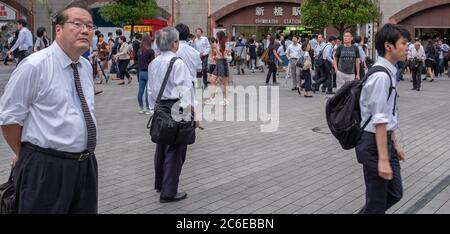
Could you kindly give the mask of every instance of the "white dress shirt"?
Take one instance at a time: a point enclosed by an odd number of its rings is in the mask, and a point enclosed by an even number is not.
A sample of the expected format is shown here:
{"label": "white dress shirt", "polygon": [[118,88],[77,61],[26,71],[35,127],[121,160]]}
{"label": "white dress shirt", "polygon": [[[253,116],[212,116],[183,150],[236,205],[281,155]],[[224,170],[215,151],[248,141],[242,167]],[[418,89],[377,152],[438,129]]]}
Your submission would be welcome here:
{"label": "white dress shirt", "polygon": [[330,43],[326,44],[326,45],[323,50],[324,50],[324,51],[322,55],[323,58],[330,62],[333,62],[333,52],[334,46],[331,44],[333,43]]}
{"label": "white dress shirt", "polygon": [[31,48],[33,47],[33,38],[31,33],[29,29],[25,27],[24,27],[20,30],[18,38],[16,42],[10,50],[11,51],[15,51],[13,50],[19,49],[19,51],[26,51]]}
{"label": "white dress shirt", "polygon": [[286,53],[287,57],[290,59],[299,59],[303,54],[303,52],[300,44],[298,43],[296,44],[292,44],[287,48]]}
{"label": "white dress shirt", "polygon": [[[397,92],[394,88],[389,98],[389,91],[391,84],[389,80],[390,78],[385,72],[377,72],[369,77],[362,89],[360,100],[361,116],[361,128],[372,115],[372,119],[366,127],[364,131],[375,133],[375,126],[378,124],[387,124],[387,131],[395,131],[398,127],[398,113]],[[374,66],[382,66],[388,69],[391,76],[392,87],[397,88],[397,83],[396,78],[397,68],[387,60],[380,56]],[[395,115],[393,115],[394,105],[395,103]]]}
{"label": "white dress shirt", "polygon": [[198,38],[195,38],[194,43],[194,47],[199,53],[200,51],[200,55],[203,56],[209,55],[211,48],[208,38],[201,36],[203,37]]}
{"label": "white dress shirt", "polygon": [[[21,142],[29,142],[44,148],[49,148],[61,151],[76,153],[86,150],[87,144],[87,131],[79,97],[75,87],[72,65],[72,61],[59,46],[55,41],[51,46],[29,56],[14,70],[2,96],[0,100],[0,125],[10,125],[17,124],[23,126]],[[96,124],[95,114],[93,74],[89,61],[80,57],[78,67],[82,89],[93,119]]]}
{"label": "white dress shirt", "polygon": [[189,69],[191,74],[192,79],[193,78],[192,82],[196,80],[197,72],[202,70],[202,62],[200,58],[200,53],[196,50],[190,46],[188,44],[186,41],[180,41],[179,48],[177,52],[177,55],[182,59]]}
{"label": "white dress shirt", "polygon": [[314,49],[314,55],[316,58],[325,47],[327,44],[324,42],[320,43],[318,43],[316,47]]}
{"label": "white dress shirt", "polygon": [[[161,100],[172,100],[181,99],[181,105],[185,107],[188,105],[195,106],[195,92],[192,81],[194,79],[187,65],[179,58],[174,64],[163,94]],[[149,64],[148,83],[147,88],[148,92],[149,106],[151,110],[153,110],[160,90],[172,58],[178,55],[169,51],[167,52],[163,52]]]}
{"label": "white dress shirt", "polygon": [[416,58],[422,61],[422,62],[425,61],[426,57],[426,56],[425,52],[419,49],[420,50],[416,50],[414,47],[413,49],[408,51],[408,55],[409,59],[413,59]]}

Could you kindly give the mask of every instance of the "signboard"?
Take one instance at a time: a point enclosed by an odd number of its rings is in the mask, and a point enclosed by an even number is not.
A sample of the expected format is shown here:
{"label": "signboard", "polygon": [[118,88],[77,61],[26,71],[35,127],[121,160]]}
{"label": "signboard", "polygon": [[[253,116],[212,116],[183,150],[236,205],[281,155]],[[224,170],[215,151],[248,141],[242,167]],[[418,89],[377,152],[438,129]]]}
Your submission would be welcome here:
{"label": "signboard", "polygon": [[302,24],[300,17],[301,15],[301,7],[299,6],[290,7],[282,6],[266,7],[268,6],[257,6],[255,9],[255,14],[257,18],[255,20],[255,24],[274,25],[298,25]]}
{"label": "signboard", "polygon": [[[151,32],[152,30],[152,26],[146,25],[135,25],[134,28],[134,32],[142,33],[145,32]],[[129,32],[131,32],[131,25],[130,27],[129,25],[124,27],[124,31]]]}
{"label": "signboard", "polygon": [[0,3],[0,20],[9,20],[13,21],[16,20],[17,14],[15,10],[9,6],[1,2]]}

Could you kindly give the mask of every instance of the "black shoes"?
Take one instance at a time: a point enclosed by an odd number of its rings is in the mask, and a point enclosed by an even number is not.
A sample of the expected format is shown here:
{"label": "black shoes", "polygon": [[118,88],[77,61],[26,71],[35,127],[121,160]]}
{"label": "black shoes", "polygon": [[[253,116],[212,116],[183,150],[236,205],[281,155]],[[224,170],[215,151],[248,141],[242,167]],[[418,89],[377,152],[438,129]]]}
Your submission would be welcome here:
{"label": "black shoes", "polygon": [[295,91],[299,89],[296,87],[295,87],[291,89],[291,91]]}
{"label": "black shoes", "polygon": [[183,192],[178,193],[175,197],[165,197],[161,196],[160,199],[160,203],[166,203],[179,201],[184,199],[187,198],[187,193]]}

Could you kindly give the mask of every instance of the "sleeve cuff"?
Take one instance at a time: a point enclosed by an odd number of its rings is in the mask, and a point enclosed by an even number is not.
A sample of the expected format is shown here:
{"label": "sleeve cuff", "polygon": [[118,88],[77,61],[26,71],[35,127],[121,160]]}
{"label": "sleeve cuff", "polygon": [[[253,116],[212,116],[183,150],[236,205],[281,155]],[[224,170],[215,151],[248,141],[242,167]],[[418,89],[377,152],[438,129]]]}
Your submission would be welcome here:
{"label": "sleeve cuff", "polygon": [[372,121],[373,125],[380,124],[385,124],[389,123],[389,115],[387,114],[377,114],[372,117]]}
{"label": "sleeve cuff", "polygon": [[23,121],[19,120],[17,117],[11,116],[0,116],[0,126],[13,125],[17,124],[21,126],[23,126]]}

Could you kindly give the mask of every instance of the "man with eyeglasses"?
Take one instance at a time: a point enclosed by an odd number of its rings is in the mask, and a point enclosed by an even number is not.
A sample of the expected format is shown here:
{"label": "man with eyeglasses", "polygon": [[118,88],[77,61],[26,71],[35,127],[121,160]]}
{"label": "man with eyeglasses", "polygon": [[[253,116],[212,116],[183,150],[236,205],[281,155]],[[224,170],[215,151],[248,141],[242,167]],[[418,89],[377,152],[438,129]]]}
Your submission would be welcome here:
{"label": "man with eyeglasses", "polygon": [[96,147],[97,132],[94,105],[94,88],[92,68],[88,60],[80,56],[90,47],[94,28],[89,10],[79,6],[70,6],[60,12],[56,18],[56,41],[49,47],[25,58],[13,73],[0,100],[0,124],[4,137],[14,154],[11,164],[14,169],[13,178],[15,185],[15,206],[17,214],[72,214],[76,213],[93,214],[97,213],[98,185],[97,163],[94,152]]}

